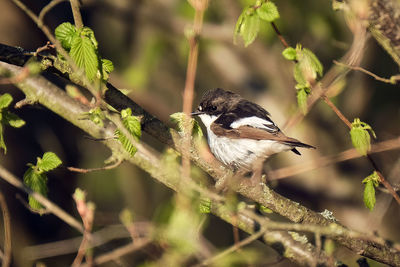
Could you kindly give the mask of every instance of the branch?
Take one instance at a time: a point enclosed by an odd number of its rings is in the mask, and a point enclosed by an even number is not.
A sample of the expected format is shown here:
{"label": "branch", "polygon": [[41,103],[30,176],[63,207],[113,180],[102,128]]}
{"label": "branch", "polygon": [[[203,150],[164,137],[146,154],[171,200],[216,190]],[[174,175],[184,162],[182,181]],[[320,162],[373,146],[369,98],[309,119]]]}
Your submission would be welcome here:
{"label": "branch", "polygon": [[82,233],[84,232],[84,229],[81,223],[80,223],[74,218],[48,199],[40,194],[31,190],[31,189],[25,186],[19,179],[9,172],[0,164],[0,177],[12,185],[28,194],[37,200],[41,204],[45,207],[45,209],[52,213],[68,224]]}
{"label": "branch", "polygon": [[[308,161],[275,170],[269,171],[267,174],[268,179],[271,180],[280,179],[296,175],[332,164],[345,161],[352,159],[363,157],[355,148],[351,148],[344,151],[340,153],[335,155],[325,156],[320,157],[316,160]],[[370,154],[382,152],[392,150],[400,149],[400,137],[380,142],[372,145],[371,149]]]}
{"label": "branch", "polygon": [[369,24],[368,30],[376,40],[392,58],[399,67],[400,65],[400,5],[398,1],[394,0],[372,0],[371,2],[370,15],[368,19],[370,26]]}
{"label": "branch", "polygon": [[10,266],[12,258],[12,253],[11,232],[11,227],[10,216],[6,201],[2,192],[0,190],[0,206],[2,211],[4,228],[4,254],[2,260],[2,267],[6,267]]}

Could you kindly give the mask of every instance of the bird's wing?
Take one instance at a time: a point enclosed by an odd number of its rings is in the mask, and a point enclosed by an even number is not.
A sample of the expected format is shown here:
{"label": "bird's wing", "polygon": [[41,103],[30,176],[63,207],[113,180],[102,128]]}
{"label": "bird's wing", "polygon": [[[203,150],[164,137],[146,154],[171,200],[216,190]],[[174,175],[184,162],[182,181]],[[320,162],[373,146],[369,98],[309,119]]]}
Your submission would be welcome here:
{"label": "bird's wing", "polygon": [[283,134],[280,130],[271,120],[267,120],[254,116],[238,119],[236,114],[228,113],[227,114],[223,114],[216,120],[211,124],[211,129],[215,135],[220,136],[224,136],[229,138],[238,139],[243,138],[247,139],[262,140],[268,140],[275,141],[295,147],[299,147],[314,148],[311,146],[303,143],[296,139],[287,136]]}

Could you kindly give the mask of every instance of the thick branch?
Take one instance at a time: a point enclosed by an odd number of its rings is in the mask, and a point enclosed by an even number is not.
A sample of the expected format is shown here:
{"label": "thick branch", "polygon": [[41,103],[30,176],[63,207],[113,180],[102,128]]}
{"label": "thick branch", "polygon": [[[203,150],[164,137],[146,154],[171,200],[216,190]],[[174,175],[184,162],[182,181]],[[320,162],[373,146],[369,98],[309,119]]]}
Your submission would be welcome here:
{"label": "thick branch", "polygon": [[370,31],[372,35],[377,41],[393,59],[400,68],[400,6],[399,1],[393,0],[373,0],[371,4],[371,10],[369,18],[369,26],[368,30]]}

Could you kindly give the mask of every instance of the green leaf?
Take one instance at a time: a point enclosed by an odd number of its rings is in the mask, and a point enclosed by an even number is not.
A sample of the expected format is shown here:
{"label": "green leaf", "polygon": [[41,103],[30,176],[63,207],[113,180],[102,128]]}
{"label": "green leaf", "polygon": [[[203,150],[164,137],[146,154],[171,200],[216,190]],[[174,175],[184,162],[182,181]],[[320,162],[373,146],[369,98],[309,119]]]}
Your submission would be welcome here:
{"label": "green leaf", "polygon": [[120,212],[119,217],[120,220],[124,226],[128,228],[128,227],[132,226],[132,225],[134,221],[134,213],[130,210],[126,208],[124,210]]}
{"label": "green leaf", "polygon": [[[122,122],[125,128],[126,128],[136,141],[140,141],[139,140],[141,136],[141,127],[140,120],[135,116],[131,116],[132,112],[130,108],[129,108],[122,110],[121,113]],[[117,138],[121,143],[126,151],[132,156],[136,153],[137,149],[121,131],[117,129],[115,132]]]}
{"label": "green leaf", "polygon": [[363,197],[364,203],[366,207],[372,211],[374,207],[376,202],[375,193],[375,188],[372,180],[368,180],[365,184],[364,192]]}
{"label": "green leaf", "polygon": [[[46,197],[47,195],[48,190],[47,185],[47,176],[43,173],[38,173],[31,165],[25,173],[23,177],[24,183],[35,192],[39,193],[44,196]],[[29,204],[31,208],[35,210],[39,210],[43,208],[43,206],[35,199],[31,196],[29,196]]]}
{"label": "green leaf", "polygon": [[246,47],[254,41],[259,31],[260,25],[260,21],[259,17],[252,6],[251,6],[244,9],[239,17],[235,27],[234,42],[235,44],[237,35],[240,35],[244,41]]}
{"label": "green leaf", "polygon": [[19,128],[25,125],[25,121],[19,118],[16,114],[9,112],[5,111],[7,112],[3,112],[3,118],[4,122],[12,127],[17,128]]}
{"label": "green leaf", "polygon": [[55,29],[55,36],[61,43],[62,47],[68,51],[71,49],[73,40],[77,35],[77,31],[75,26],[68,22],[65,22],[61,24]]}
{"label": "green leaf", "polygon": [[81,35],[89,38],[89,39],[94,46],[94,47],[97,51],[98,46],[98,43],[95,37],[93,30],[88,27],[83,27],[81,31]]}
{"label": "green leaf", "polygon": [[263,212],[268,214],[272,214],[273,212],[271,209],[263,205],[260,205],[259,208],[259,210]]}
{"label": "green leaf", "polygon": [[103,59],[101,60],[102,62],[102,68],[105,72],[110,73],[114,70],[114,66],[112,62],[113,61],[111,61],[107,59]]}
{"label": "green leaf", "polygon": [[306,88],[302,88],[297,91],[297,100],[299,108],[302,110],[303,114],[306,114],[307,112],[307,102],[308,94]]}
{"label": "green leaf", "polygon": [[92,109],[87,113],[85,113],[85,115],[87,114],[89,115],[89,119],[96,124],[102,127],[104,126],[103,121],[105,118],[105,116],[103,112],[100,107],[97,107]]}
{"label": "green leaf", "polygon": [[297,54],[296,49],[292,47],[289,47],[283,50],[285,51],[282,52],[282,56],[283,55],[285,59],[290,60],[296,60],[297,58]]}
{"label": "green leaf", "polygon": [[308,49],[304,48],[299,44],[296,47],[296,51],[297,53],[296,58],[298,61],[295,66],[295,78],[298,83],[303,86],[303,85],[308,84],[312,80],[316,80],[318,76],[322,76],[323,72],[323,66],[313,52]]}
{"label": "green leaf", "polygon": [[254,14],[252,15],[246,15],[242,24],[240,28],[240,34],[244,41],[246,47],[252,43],[254,41],[258,34],[260,26],[260,21],[259,17]]}
{"label": "green leaf", "polygon": [[278,10],[276,6],[273,2],[269,1],[268,2],[264,2],[261,6],[262,7],[257,8],[256,12],[260,18],[269,22],[272,22],[280,17]]}
{"label": "green leaf", "polygon": [[204,198],[200,199],[198,208],[200,213],[206,214],[211,213],[211,209],[212,203],[210,199],[208,198]]}
{"label": "green leaf", "polygon": [[70,54],[71,58],[74,60],[78,67],[84,68],[86,75],[90,81],[94,79],[99,68],[99,62],[97,54],[97,51],[95,46],[90,38],[86,36],[82,36],[78,35],[73,38],[72,43]]}
{"label": "green leaf", "polygon": [[52,152],[45,152],[42,159],[38,158],[37,167],[41,170],[45,172],[47,172],[54,169],[58,167],[62,162],[56,154]]}
{"label": "green leaf", "polygon": [[[184,123],[185,113],[181,112],[177,112],[170,115],[170,121],[174,124],[176,125],[178,132],[183,133],[184,133]],[[201,128],[199,124],[195,119],[191,118],[192,128],[192,136],[196,138],[201,138],[203,135]]]}
{"label": "green leaf", "polygon": [[371,127],[371,126],[364,122],[360,121],[360,119],[359,118],[355,118],[352,124],[352,127],[350,131],[351,140],[353,145],[361,155],[366,156],[369,150],[371,149],[370,137],[371,133],[374,138],[376,138],[376,137],[375,133]]}
{"label": "green leaf", "polygon": [[6,154],[7,150],[7,148],[4,141],[3,130],[3,126],[0,122],[0,149],[3,149],[4,150],[4,154]]}
{"label": "green leaf", "polygon": [[101,67],[102,72],[102,76],[101,78],[106,81],[107,81],[109,77],[109,73],[111,73],[114,69],[113,63],[110,60],[106,59],[101,59],[102,66]]}
{"label": "green leaf", "polygon": [[294,67],[294,77],[297,83],[296,88],[299,89],[305,87],[309,87],[309,84],[304,76],[303,71],[302,71],[300,63],[296,63]]}
{"label": "green leaf", "polygon": [[130,108],[128,108],[121,111],[121,115],[122,121],[125,127],[135,138],[138,141],[141,136],[141,127],[140,120],[135,116],[131,116],[132,112]]}
{"label": "green leaf", "polygon": [[362,182],[362,183],[366,184],[367,182],[372,181],[374,186],[377,187],[378,187],[380,182],[380,178],[377,172],[375,170],[371,175],[367,176]]}
{"label": "green leaf", "polygon": [[11,95],[7,93],[6,93],[0,96],[0,110],[1,110],[8,107],[11,103],[13,99]]}
{"label": "green leaf", "polygon": [[320,76],[324,75],[323,74],[323,67],[321,63],[315,54],[310,50],[306,48],[303,48],[303,54],[309,61],[313,70],[314,71]]}

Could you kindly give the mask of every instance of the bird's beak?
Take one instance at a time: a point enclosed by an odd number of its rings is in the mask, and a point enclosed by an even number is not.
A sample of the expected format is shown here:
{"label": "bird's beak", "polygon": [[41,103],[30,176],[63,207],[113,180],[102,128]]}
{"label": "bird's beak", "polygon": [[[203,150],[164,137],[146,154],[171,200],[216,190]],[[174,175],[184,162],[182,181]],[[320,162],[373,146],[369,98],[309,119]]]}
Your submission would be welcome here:
{"label": "bird's beak", "polygon": [[195,116],[200,115],[205,113],[197,110],[193,112],[192,111],[191,116]]}

